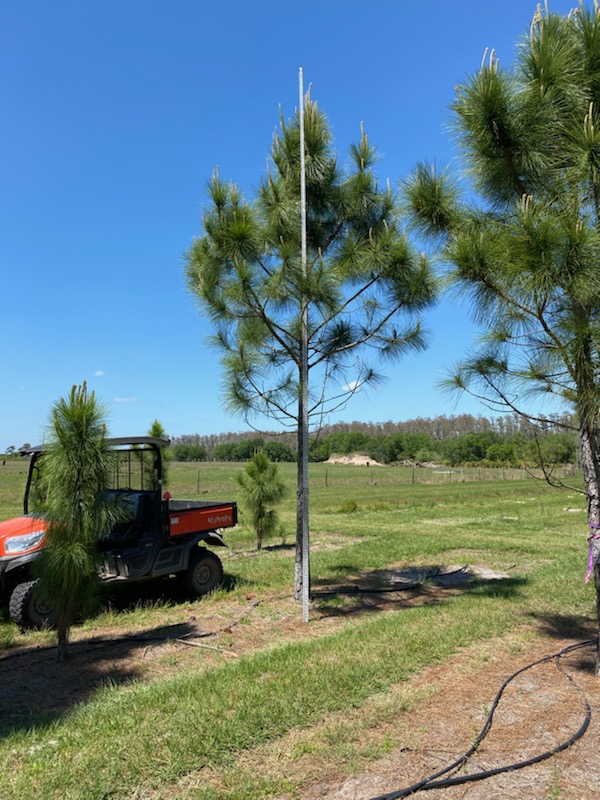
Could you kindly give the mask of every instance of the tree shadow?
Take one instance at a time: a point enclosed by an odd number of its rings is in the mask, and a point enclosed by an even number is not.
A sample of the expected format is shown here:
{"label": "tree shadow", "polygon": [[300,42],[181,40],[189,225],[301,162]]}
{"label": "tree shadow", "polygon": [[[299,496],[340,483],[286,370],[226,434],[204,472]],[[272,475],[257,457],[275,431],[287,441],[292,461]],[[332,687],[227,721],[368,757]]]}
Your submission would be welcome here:
{"label": "tree shadow", "polygon": [[262,551],[272,552],[289,551],[295,550],[296,546],[296,542],[283,542],[276,544],[263,546]]}
{"label": "tree shadow", "polygon": [[[573,640],[574,644],[582,644],[587,641],[597,643],[598,639],[598,629],[597,622],[583,615],[561,614],[540,614],[532,612],[529,616],[544,635],[551,639],[563,640]],[[569,654],[569,665],[574,671],[595,676],[596,649],[592,650],[593,644],[588,648],[577,650],[577,655]]]}
{"label": "tree shadow", "polygon": [[233,551],[232,555],[244,558],[251,558],[270,553],[287,553],[296,550],[296,542],[281,542],[277,544],[272,544],[264,545],[259,549],[257,548]]}
{"label": "tree shadow", "polygon": [[331,571],[342,576],[350,576],[348,581],[341,583],[333,582],[329,579],[316,579],[313,583],[312,599],[314,608],[324,616],[351,616],[367,611],[383,611],[395,607],[408,607],[445,602],[451,597],[460,593],[471,592],[486,596],[508,599],[517,595],[527,582],[528,578],[516,578],[490,570],[475,574],[466,567],[448,567],[436,564],[398,570],[388,569],[364,570],[356,573],[350,565],[338,565]]}
{"label": "tree shadow", "polygon": [[[119,614],[129,613],[141,607],[147,607],[158,606],[167,608],[200,601],[202,597],[190,593],[183,582],[175,577],[136,583],[111,584],[103,588],[101,594],[101,603],[97,614],[108,611]],[[226,572],[221,585],[218,590],[227,593],[240,588],[253,586],[253,582],[237,575]]]}
{"label": "tree shadow", "polygon": [[69,646],[69,658],[63,663],[58,663],[55,646],[24,648],[0,658],[0,738],[21,729],[25,731],[49,725],[79,704],[87,701],[102,687],[127,685],[141,679],[144,651],[156,644],[177,640],[190,635],[195,629],[187,623],[155,627],[138,634],[126,634],[72,641]]}
{"label": "tree shadow", "polygon": [[598,634],[598,627],[594,620],[586,616],[581,615],[561,614],[539,614],[533,611],[529,616],[533,619],[544,634],[550,638],[563,639],[571,639],[579,641],[597,638]]}

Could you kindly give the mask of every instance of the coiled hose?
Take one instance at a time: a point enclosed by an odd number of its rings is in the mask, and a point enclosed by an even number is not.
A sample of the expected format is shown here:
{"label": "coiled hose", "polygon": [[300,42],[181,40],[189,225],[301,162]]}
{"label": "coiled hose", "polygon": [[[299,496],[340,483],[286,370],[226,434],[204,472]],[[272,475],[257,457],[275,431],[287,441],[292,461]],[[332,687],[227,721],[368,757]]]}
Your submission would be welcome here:
{"label": "coiled hose", "polygon": [[[396,800],[421,791],[452,786],[484,779],[506,772],[513,771],[541,762],[566,749],[583,736],[591,721],[591,708],[588,700],[572,678],[560,666],[560,658],[576,650],[586,647],[598,645],[598,639],[591,639],[565,648],[554,654],[539,659],[516,671],[505,680],[497,693],[483,727],[470,748],[460,757],[446,767],[405,788],[375,797],[369,800]],[[576,686],[582,694],[585,712],[584,720],[575,734],[554,748],[531,758],[503,766],[470,774],[443,778],[442,776],[462,767],[477,750],[492,726],[494,713],[507,686],[517,677],[524,672],[553,659],[564,677]]]}

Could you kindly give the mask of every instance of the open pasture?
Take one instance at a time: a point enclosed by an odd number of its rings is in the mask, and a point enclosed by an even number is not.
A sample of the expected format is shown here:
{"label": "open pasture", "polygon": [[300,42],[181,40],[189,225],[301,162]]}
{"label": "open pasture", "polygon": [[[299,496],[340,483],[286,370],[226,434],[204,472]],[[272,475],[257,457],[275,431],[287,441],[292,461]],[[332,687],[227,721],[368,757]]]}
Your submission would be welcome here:
{"label": "open pasture", "polygon": [[[310,624],[301,623],[299,604],[292,600],[295,503],[293,465],[280,465],[290,491],[281,508],[282,531],[259,554],[245,522],[226,536],[230,547],[225,556],[226,586],[212,596],[194,603],[164,587],[143,590],[141,598],[112,597],[101,613],[74,629],[72,659],[64,666],[55,663],[50,632],[23,633],[7,622],[0,623],[0,756],[5,767],[2,798],[176,798],[180,800],[366,798],[406,785],[467,749],[501,680],[518,667],[567,643],[594,636],[593,587],[584,585],[587,531],[583,498],[574,487],[558,491],[532,479],[464,480],[412,484],[411,469],[311,464],[311,562],[313,594]],[[597,794],[593,776],[574,783],[572,769],[586,774],[585,753],[600,741],[594,724],[582,742],[546,766],[522,771],[484,796],[584,800]],[[170,464],[169,489],[176,498],[238,499],[235,473],[243,464]],[[564,698],[555,676],[542,676],[549,706],[542,706],[546,733],[520,700],[524,741],[535,748],[535,734],[560,738],[560,728],[578,728],[579,695]],[[25,474],[23,462],[9,460],[0,470],[0,511],[3,519],[19,512]],[[575,667],[577,679],[590,680],[591,651],[582,651]],[[500,763],[512,760],[510,738],[501,739]],[[540,714],[540,693],[529,704]],[[419,760],[407,762],[408,751],[421,753]]]}

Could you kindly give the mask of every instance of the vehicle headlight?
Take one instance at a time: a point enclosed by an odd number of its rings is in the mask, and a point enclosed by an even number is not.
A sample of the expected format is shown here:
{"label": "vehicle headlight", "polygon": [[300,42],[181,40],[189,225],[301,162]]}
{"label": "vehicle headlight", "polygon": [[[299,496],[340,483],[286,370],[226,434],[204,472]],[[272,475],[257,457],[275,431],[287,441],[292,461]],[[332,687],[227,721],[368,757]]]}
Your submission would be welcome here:
{"label": "vehicle headlight", "polygon": [[6,554],[13,554],[27,551],[38,545],[42,540],[45,534],[45,530],[40,530],[24,535],[16,536],[8,538],[5,542],[4,547]]}

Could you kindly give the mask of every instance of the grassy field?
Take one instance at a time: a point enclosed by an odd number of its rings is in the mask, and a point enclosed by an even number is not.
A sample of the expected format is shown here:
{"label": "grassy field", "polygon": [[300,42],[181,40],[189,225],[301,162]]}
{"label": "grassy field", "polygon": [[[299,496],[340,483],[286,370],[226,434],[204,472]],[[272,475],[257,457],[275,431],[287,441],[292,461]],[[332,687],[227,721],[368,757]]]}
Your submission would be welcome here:
{"label": "grassy field", "polygon": [[[283,620],[270,598],[287,597],[288,614],[301,614],[291,599],[295,502],[293,465],[280,465],[290,491],[281,508],[282,532],[263,553],[256,553],[253,533],[242,524],[226,536],[230,549],[224,559],[228,587],[192,605],[194,615],[207,620],[226,609],[262,602],[263,639],[236,659],[199,649],[185,664],[161,677],[124,683],[105,681],[90,696],[63,714],[49,714],[33,707],[26,716],[12,715],[0,705],[0,759],[4,766],[2,798],[180,798],[200,800],[256,800],[278,795],[301,796],[301,788],[286,771],[265,773],[252,764],[266,747],[274,751],[296,731],[303,742],[296,757],[302,759],[306,747],[328,751],[351,772],[358,763],[382,755],[389,741],[367,753],[359,747],[360,733],[402,710],[397,688],[428,665],[442,663],[463,648],[536,625],[554,634],[593,623],[594,591],[584,583],[587,529],[582,496],[573,490],[556,490],[529,478],[482,480],[476,471],[429,483],[413,481],[412,470],[311,464],[311,567],[314,592],[310,622],[296,638],[281,634]],[[343,592],[346,586],[385,586],[397,571],[410,568],[450,568],[466,565],[504,572],[504,580],[473,581],[459,591],[433,595],[430,602],[408,606],[391,604],[358,611],[356,598]],[[237,499],[236,464],[171,464],[170,489],[175,498]],[[107,611],[76,630],[75,636],[104,635],[120,630],[139,632],[183,621],[190,612],[190,602]],[[26,465],[9,460],[0,470],[0,519],[19,513]],[[47,632],[22,634],[7,622],[0,623],[0,638],[7,656],[26,645],[34,648],[49,643]],[[210,775],[185,787],[186,775]],[[352,719],[352,725],[324,724],[331,719]]]}

